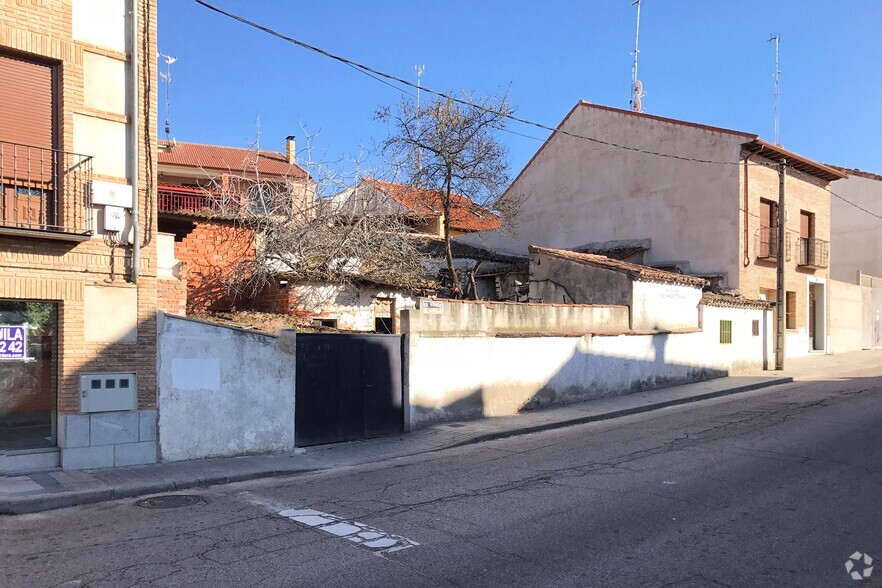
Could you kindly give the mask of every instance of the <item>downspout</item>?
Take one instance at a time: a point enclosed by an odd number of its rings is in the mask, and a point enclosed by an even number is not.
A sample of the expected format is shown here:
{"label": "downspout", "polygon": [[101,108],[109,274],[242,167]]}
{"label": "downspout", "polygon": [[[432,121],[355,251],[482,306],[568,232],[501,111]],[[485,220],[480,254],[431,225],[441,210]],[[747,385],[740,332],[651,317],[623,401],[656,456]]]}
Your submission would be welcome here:
{"label": "downspout", "polygon": [[743,266],[746,267],[750,264],[749,247],[749,187],[748,183],[749,169],[749,160],[750,154],[746,154],[744,161],[744,227],[743,231],[744,249],[744,253]]}
{"label": "downspout", "polygon": [[133,241],[132,260],[131,283],[138,283],[140,264],[140,255],[139,196],[139,167],[140,163],[139,152],[139,87],[138,64],[138,26],[137,7],[139,0],[131,0],[130,22],[131,34],[130,68],[132,89],[131,94],[131,113],[130,122],[131,132],[130,136],[132,164],[131,169],[131,180],[133,196],[132,211],[132,233]]}

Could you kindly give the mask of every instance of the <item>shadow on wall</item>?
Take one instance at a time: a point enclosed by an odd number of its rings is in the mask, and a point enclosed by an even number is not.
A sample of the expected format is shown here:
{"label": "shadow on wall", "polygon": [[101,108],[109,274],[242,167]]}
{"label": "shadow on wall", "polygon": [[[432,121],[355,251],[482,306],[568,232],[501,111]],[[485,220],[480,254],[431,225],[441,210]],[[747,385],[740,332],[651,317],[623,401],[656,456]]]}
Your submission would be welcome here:
{"label": "shadow on wall", "polygon": [[[413,343],[410,364],[410,416],[412,429],[435,422],[512,415],[539,408],[627,394],[728,376],[729,371],[723,362],[697,358],[695,362],[675,361],[670,358],[688,356],[689,347],[701,351],[701,333],[679,334],[658,333],[654,335],[508,338],[424,339]],[[444,365],[455,356],[461,358],[456,369],[429,374],[427,364]]]}

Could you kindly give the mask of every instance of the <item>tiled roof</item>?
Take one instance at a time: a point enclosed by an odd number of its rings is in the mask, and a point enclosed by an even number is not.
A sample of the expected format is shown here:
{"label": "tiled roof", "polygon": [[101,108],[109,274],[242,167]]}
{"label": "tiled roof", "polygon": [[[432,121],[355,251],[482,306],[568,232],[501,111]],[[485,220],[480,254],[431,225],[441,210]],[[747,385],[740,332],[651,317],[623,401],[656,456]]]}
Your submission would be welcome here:
{"label": "tiled roof", "polygon": [[302,179],[307,177],[307,172],[295,164],[289,164],[284,154],[268,151],[257,151],[252,149],[182,142],[171,142],[159,141],[158,161],[159,165],[171,165],[227,171],[233,173],[252,173],[257,172],[270,176]]}
{"label": "tiled roof", "polygon": [[856,176],[874,180],[878,181],[882,181],[882,174],[878,174],[871,172],[864,171],[859,169],[851,168],[847,168],[830,164],[825,164],[832,168],[840,171],[850,176]]}
{"label": "tiled roof", "polygon": [[538,253],[573,262],[624,273],[639,281],[648,281],[693,286],[699,288],[704,287],[708,282],[701,278],[662,270],[642,265],[615,259],[600,255],[585,253],[578,253],[573,251],[547,248],[531,245],[528,250],[532,253]]}
{"label": "tiled roof", "polygon": [[706,305],[724,307],[751,308],[770,310],[775,306],[772,301],[750,299],[740,296],[708,291],[703,293],[701,303]]}
{"label": "tiled roof", "polygon": [[[373,179],[366,179],[365,182],[374,186],[377,190],[393,199],[416,215],[439,216],[442,211],[442,195],[440,190],[421,189],[412,186]],[[500,224],[499,217],[490,210],[475,203],[466,197],[459,194],[451,193],[451,205],[450,223],[452,229],[460,231],[478,231],[499,229]]]}

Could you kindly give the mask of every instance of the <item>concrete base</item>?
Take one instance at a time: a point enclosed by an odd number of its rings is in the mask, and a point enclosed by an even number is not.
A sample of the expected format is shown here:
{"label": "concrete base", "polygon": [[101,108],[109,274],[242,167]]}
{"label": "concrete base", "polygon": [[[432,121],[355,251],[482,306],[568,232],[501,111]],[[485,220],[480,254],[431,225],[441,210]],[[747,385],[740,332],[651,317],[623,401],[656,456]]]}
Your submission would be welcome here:
{"label": "concrete base", "polygon": [[157,412],[153,410],[67,415],[59,416],[58,438],[61,449],[61,468],[69,470],[89,469],[157,463]]}
{"label": "concrete base", "polygon": [[0,453],[0,475],[14,474],[58,468],[60,463],[59,456],[59,450],[56,448],[49,449],[29,450]]}

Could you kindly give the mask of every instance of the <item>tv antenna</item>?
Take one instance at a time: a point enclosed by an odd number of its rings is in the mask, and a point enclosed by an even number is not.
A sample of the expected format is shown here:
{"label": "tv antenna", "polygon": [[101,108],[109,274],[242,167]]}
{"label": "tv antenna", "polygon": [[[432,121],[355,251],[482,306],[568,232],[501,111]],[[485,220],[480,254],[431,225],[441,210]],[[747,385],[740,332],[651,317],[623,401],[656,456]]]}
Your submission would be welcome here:
{"label": "tv antenna", "polygon": [[779,49],[780,35],[776,33],[771,35],[767,42],[775,42],[775,70],[774,74],[775,88],[775,108],[774,131],[774,141],[776,145],[779,145],[779,76]]}
{"label": "tv antenna", "polygon": [[415,65],[414,68],[416,72],[417,76],[417,105],[419,110],[420,105],[420,101],[421,79],[422,75],[425,69],[425,65]]}
{"label": "tv antenna", "polygon": [[166,71],[158,73],[166,85],[166,92],[165,101],[166,113],[164,130],[166,135],[166,140],[170,141],[170,90],[171,76],[170,65],[177,61],[177,58],[160,53],[158,57],[164,58],[166,66]]}
{"label": "tv antenna", "polygon": [[639,34],[640,18],[641,0],[633,0],[632,5],[636,5],[637,9],[635,40],[635,48],[632,54],[633,56],[632,74],[630,94],[630,103],[634,112],[643,112],[642,99],[645,95],[642,84],[638,79]]}

